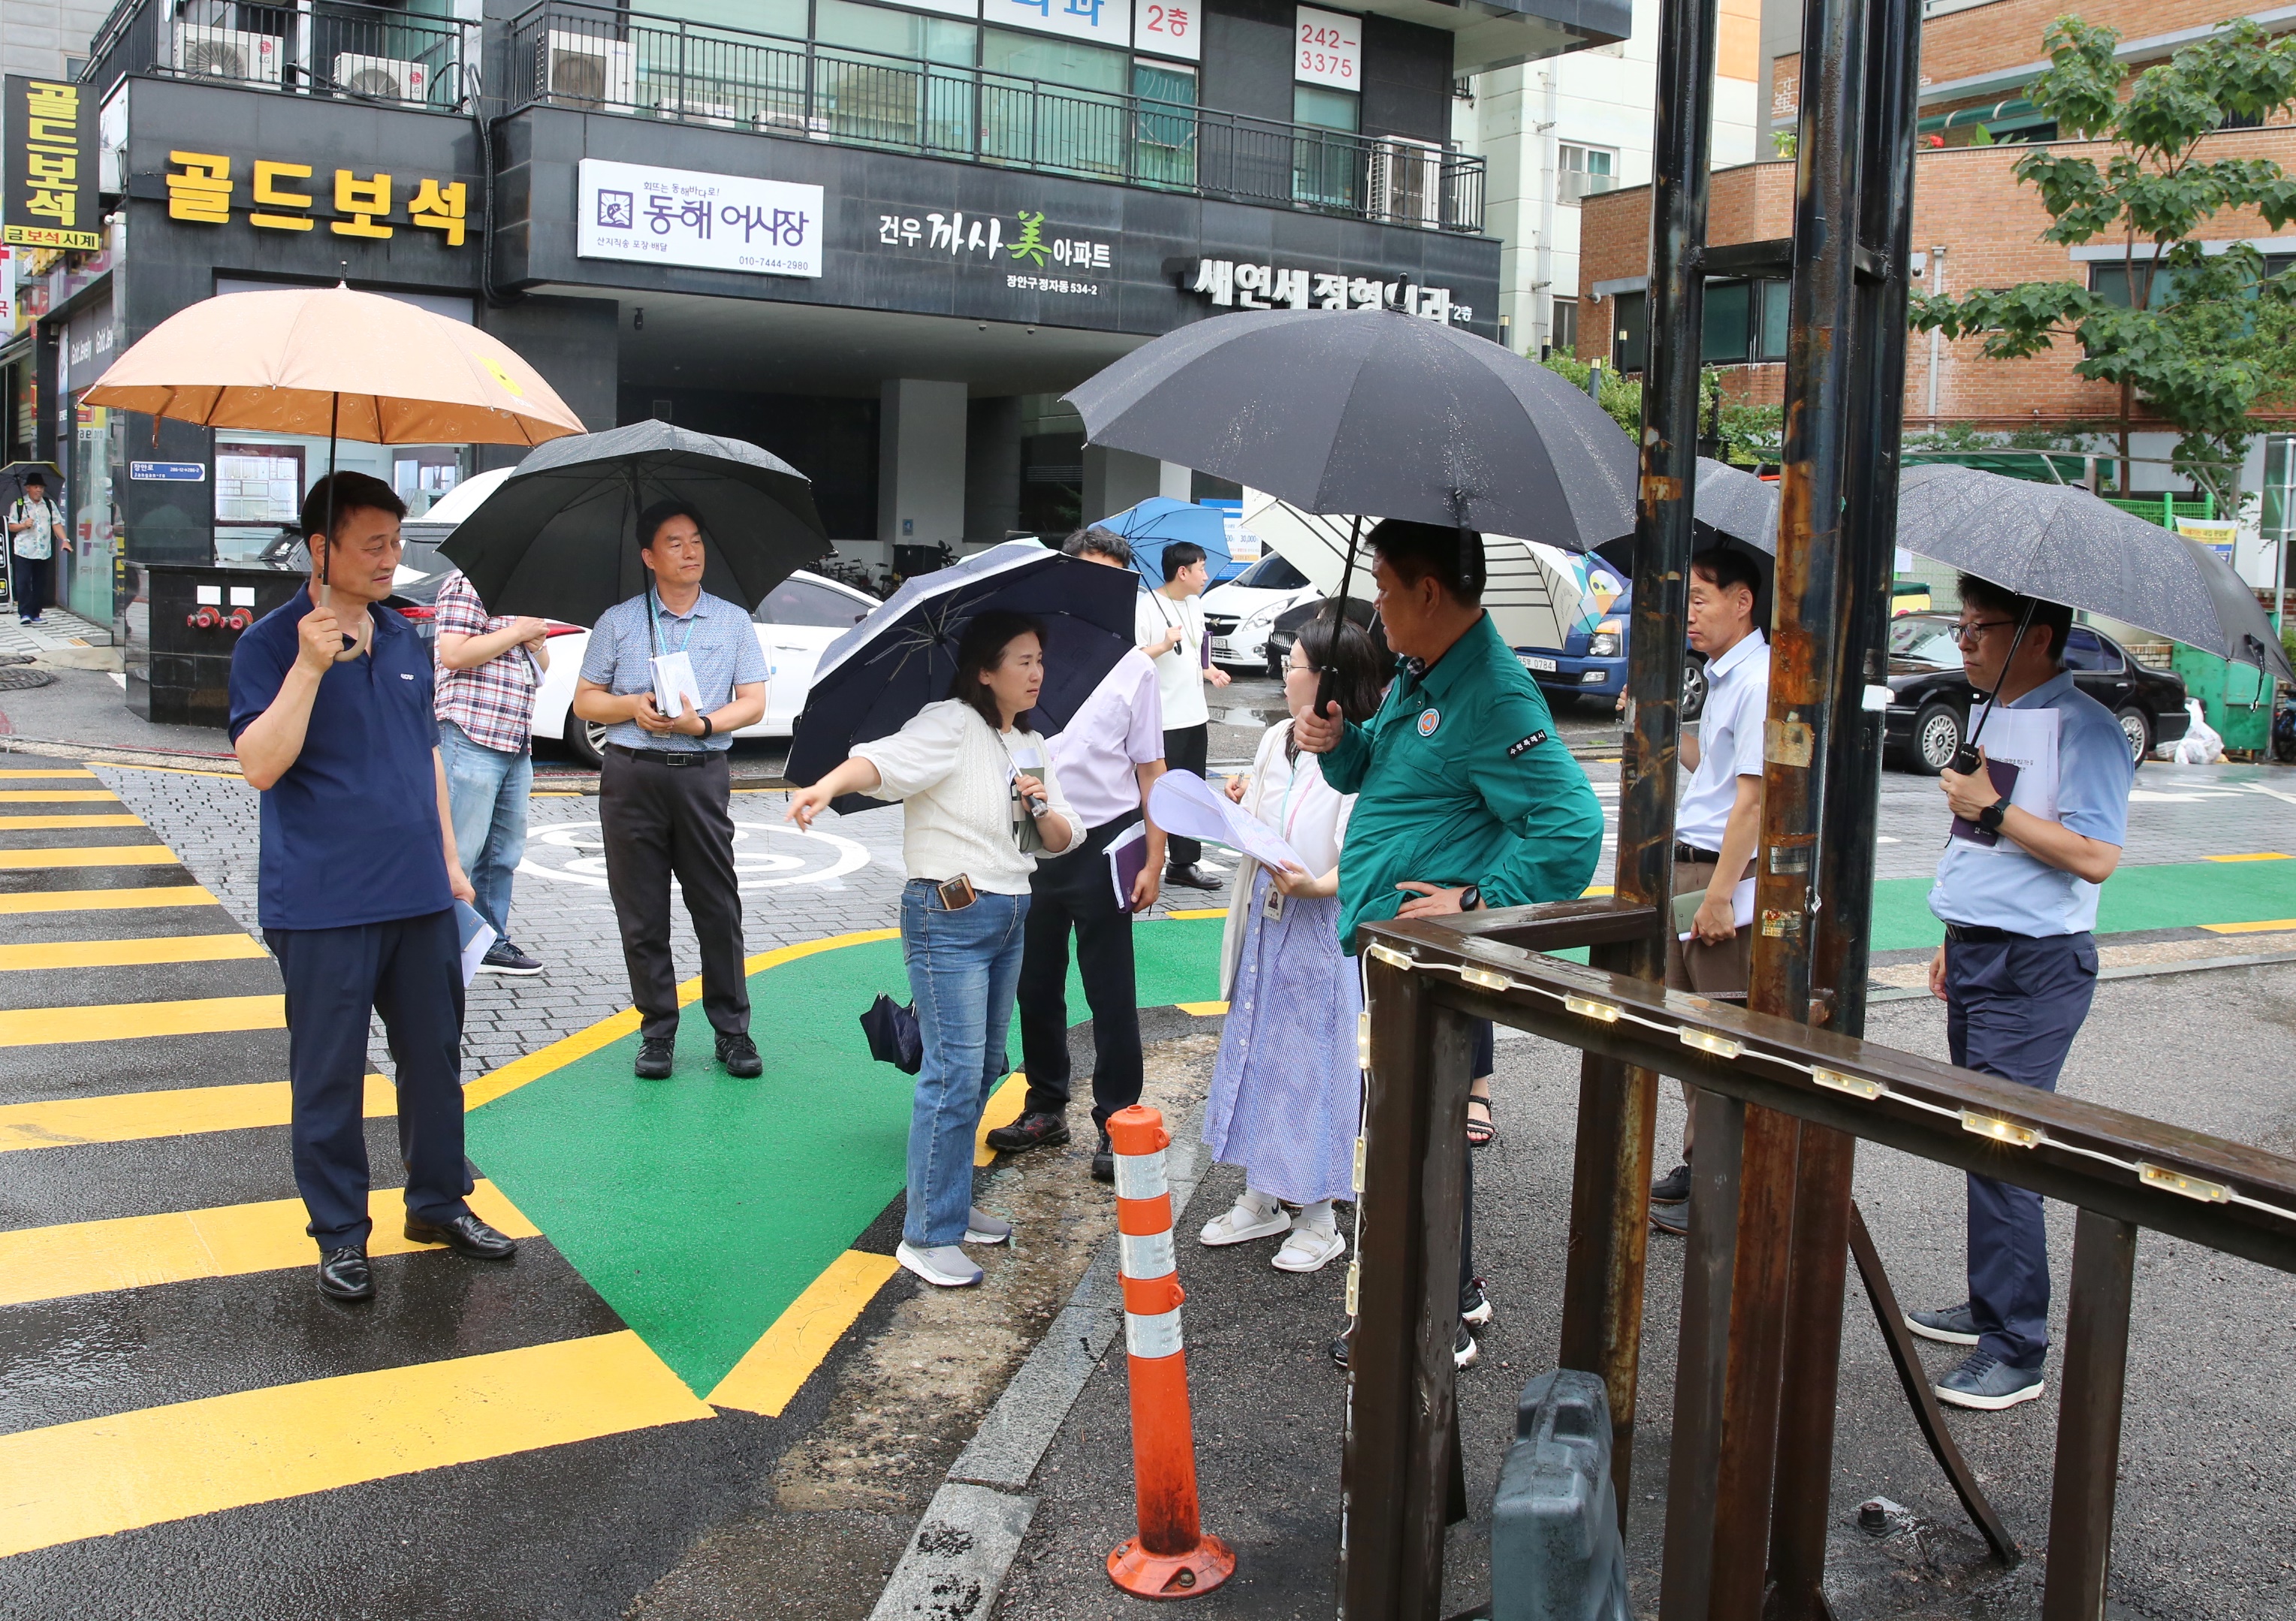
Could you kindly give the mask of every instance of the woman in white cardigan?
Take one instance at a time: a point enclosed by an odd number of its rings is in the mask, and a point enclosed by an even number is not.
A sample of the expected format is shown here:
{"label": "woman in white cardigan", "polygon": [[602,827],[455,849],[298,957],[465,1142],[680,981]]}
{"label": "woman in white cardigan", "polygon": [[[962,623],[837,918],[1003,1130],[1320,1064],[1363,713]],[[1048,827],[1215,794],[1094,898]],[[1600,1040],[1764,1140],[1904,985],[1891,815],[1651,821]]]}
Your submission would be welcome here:
{"label": "woman in white cardigan", "polygon": [[908,1141],[906,1217],[897,1256],[903,1266],[938,1287],[970,1286],[983,1275],[960,1245],[1007,1242],[1010,1225],[970,1205],[977,1125],[988,1095],[1008,1073],[1006,1039],[1014,1003],[1036,852],[1058,855],[1081,836],[1081,825],[1062,797],[1040,736],[1024,725],[1042,687],[1044,629],[1034,619],[994,610],[976,616],[963,632],[949,698],[927,706],[894,735],[857,745],[849,758],[812,786],[792,794],[788,817],[804,827],[837,796],[857,792],[905,802],[902,943],[923,1046]]}

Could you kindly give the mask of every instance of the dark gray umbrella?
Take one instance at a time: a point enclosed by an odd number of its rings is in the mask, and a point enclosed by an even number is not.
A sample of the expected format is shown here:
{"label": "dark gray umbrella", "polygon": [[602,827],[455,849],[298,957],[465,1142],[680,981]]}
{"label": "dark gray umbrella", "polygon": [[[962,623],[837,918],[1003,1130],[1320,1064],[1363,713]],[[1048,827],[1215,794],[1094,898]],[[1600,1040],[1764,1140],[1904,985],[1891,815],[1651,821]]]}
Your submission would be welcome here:
{"label": "dark gray umbrella", "polygon": [[643,509],[664,498],[684,498],[699,513],[709,549],[703,588],[751,610],[792,572],[832,551],[805,475],[757,446],[649,421],[604,432],[559,439],[533,449],[503,484],[463,521],[439,551],[468,577],[481,600],[496,614],[530,614],[589,626],[611,605],[640,594],[648,583],[635,526]]}
{"label": "dark gray umbrella", "polygon": [[[1694,498],[1695,545],[1699,550],[1718,544],[1734,544],[1754,554],[1767,577],[1775,564],[1779,501],[1779,484],[1712,457],[1698,457]],[[1634,535],[1630,530],[1595,548],[1599,555],[1623,572],[1632,573]]]}
{"label": "dark gray umbrella", "polygon": [[1632,527],[1637,463],[1632,440],[1591,399],[1554,373],[1483,338],[1429,320],[1392,311],[1283,310],[1228,314],[1193,323],[1133,351],[1066,396],[1083,417],[1091,443],[1158,457],[1270,492],[1312,514],[1376,514],[1548,542],[1581,552]]}
{"label": "dark gray umbrella", "polygon": [[2117,619],[2293,683],[2296,674],[2254,593],[2212,548],[2123,511],[2077,487],[2030,482],[1950,463],[1911,466],[1902,474],[1897,545],[2014,591]]}

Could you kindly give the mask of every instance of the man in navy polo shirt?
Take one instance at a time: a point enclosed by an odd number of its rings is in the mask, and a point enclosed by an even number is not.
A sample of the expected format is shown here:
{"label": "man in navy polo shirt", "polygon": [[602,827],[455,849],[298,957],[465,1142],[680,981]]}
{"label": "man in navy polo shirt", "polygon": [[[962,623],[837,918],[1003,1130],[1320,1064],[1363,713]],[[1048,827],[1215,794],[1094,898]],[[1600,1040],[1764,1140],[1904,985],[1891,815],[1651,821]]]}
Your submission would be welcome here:
{"label": "man in navy polo shirt", "polygon": [[314,573],[308,587],[248,629],[234,651],[229,725],[245,778],[261,792],[260,924],[286,983],[295,1175],[320,1252],[318,1288],[334,1299],[365,1300],[375,1292],[367,1260],[369,1173],[363,1121],[370,1012],[381,1016],[396,1065],[406,1238],[484,1259],[508,1259],[516,1245],[469,1210],[460,1070],[463,994],[455,901],[473,895],[457,857],[432,708],[432,662],[421,640],[398,613],[383,606],[399,563],[402,503],[379,479],[339,472],[314,485],[301,513]]}

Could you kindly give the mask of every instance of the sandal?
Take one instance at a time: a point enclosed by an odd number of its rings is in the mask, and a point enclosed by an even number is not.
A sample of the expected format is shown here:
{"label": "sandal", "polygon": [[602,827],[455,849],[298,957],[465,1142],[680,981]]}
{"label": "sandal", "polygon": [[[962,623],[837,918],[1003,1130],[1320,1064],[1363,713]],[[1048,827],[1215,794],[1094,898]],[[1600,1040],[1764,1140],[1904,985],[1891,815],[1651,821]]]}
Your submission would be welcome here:
{"label": "sandal", "polygon": [[[1469,1112],[1465,1124],[1466,1140],[1471,1148],[1479,1148],[1488,1146],[1496,1136],[1489,1097],[1471,1094],[1466,1103]],[[1482,1113],[1479,1119],[1473,1111],[1480,1106]]]}

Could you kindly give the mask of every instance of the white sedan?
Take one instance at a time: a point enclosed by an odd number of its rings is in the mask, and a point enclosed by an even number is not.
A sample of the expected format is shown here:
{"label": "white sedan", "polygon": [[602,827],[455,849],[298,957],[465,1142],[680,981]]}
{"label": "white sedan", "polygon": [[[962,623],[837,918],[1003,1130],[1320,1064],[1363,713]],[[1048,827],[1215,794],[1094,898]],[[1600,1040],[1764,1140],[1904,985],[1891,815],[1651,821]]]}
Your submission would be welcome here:
{"label": "white sedan", "polygon": [[1255,671],[1267,663],[1267,638],[1276,613],[1318,596],[1303,574],[1283,556],[1269,551],[1236,578],[1205,591],[1201,600],[1213,662],[1222,667]]}
{"label": "white sedan", "polygon": [[[743,737],[787,737],[802,710],[821,653],[879,605],[875,598],[841,584],[800,570],[774,589],[754,613],[755,630],[770,671],[765,717],[734,735]],[[549,636],[550,666],[536,701],[532,727],[534,736],[562,741],[578,760],[596,767],[606,727],[575,717],[570,706],[590,632],[582,627],[554,624]]]}

